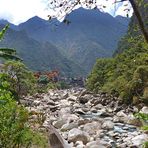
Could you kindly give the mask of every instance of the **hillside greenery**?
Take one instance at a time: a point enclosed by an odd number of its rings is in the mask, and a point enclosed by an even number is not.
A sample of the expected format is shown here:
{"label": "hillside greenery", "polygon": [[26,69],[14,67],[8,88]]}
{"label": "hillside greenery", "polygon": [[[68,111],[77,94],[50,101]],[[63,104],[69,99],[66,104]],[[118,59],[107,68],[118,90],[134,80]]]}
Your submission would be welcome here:
{"label": "hillside greenery", "polygon": [[[32,124],[29,120],[30,116],[30,114],[24,106],[20,104],[19,100],[23,94],[20,93],[26,91],[26,96],[34,88],[34,81],[32,73],[29,71],[23,63],[19,61],[14,61],[19,59],[17,58],[6,58],[5,53],[11,55],[8,57],[17,57],[16,54],[14,55],[10,52],[3,50],[3,55],[5,55],[0,57],[2,57],[6,60],[4,65],[3,66],[3,70],[6,70],[1,73],[0,74],[0,147],[3,148],[24,148],[37,147],[44,148],[48,147],[47,144],[48,144],[46,134],[40,133],[35,129],[31,128]],[[7,27],[7,25],[0,33],[0,38],[2,38],[6,31]],[[7,59],[13,59],[13,61],[7,61]],[[13,49],[14,53],[16,53],[15,49],[14,51]],[[41,125],[43,123],[37,123]]]}
{"label": "hillside greenery", "polygon": [[148,45],[144,40],[143,35],[139,35],[134,37],[132,35],[131,37],[127,39],[127,49],[122,52],[122,53],[118,54],[113,58],[106,58],[98,59],[91,73],[88,77],[87,84],[86,84],[88,89],[96,92],[103,91],[119,96],[125,103],[134,103],[136,104],[140,102],[144,102],[144,103],[148,104]]}
{"label": "hillside greenery", "polygon": [[0,74],[0,82],[1,80],[0,87],[0,147],[5,148],[12,148],[16,147],[20,148],[24,147],[28,148],[34,145],[35,145],[42,148],[47,146],[47,141],[45,137],[44,137],[39,133],[32,130],[29,126],[29,121],[28,123],[29,116],[29,112],[22,106],[17,104],[17,103],[14,99],[14,97],[10,91],[9,92],[10,85],[8,81],[7,80],[7,75],[5,74]]}

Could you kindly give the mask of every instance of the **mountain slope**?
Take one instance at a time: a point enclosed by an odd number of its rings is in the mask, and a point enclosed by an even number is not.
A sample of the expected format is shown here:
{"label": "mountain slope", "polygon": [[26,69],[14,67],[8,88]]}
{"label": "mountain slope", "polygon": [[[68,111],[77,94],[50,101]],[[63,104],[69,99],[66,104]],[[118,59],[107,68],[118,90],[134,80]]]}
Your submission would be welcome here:
{"label": "mountain slope", "polygon": [[[62,75],[70,76],[75,75],[84,75],[84,71],[77,65],[63,56],[55,46],[48,42],[42,43],[37,41],[33,39],[28,37],[26,33],[23,31],[16,31],[12,29],[9,29],[5,36],[5,37],[0,43],[0,47],[8,47],[15,48],[20,57],[23,58],[24,61],[30,69],[39,71],[41,70],[43,71],[56,69],[60,71]],[[1,26],[0,29],[2,28]]]}
{"label": "mountain slope", "polygon": [[[48,21],[46,21],[37,17],[32,18],[30,19],[26,22],[19,25],[19,29],[21,30],[25,30],[29,36],[36,40],[44,42],[49,41],[53,44],[59,49],[60,49],[60,52],[70,59],[77,62],[77,64],[82,65],[87,72],[89,72],[98,57],[107,57],[111,56],[113,52],[117,47],[117,43],[121,37],[122,36],[124,35],[127,29],[129,19],[125,18],[114,18],[110,15],[106,13],[103,13],[98,10],[88,10],[81,8],[79,8],[68,15],[66,19],[67,19],[71,22],[69,25],[63,24],[65,23],[60,23],[56,20]],[[57,26],[53,24],[58,24],[58,26]]]}

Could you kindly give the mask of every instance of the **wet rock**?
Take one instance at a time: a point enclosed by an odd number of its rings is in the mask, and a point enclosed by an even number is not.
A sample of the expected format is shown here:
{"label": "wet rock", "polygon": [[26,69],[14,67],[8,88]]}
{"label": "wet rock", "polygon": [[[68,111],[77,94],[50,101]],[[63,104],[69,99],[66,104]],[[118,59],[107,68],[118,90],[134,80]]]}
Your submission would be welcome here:
{"label": "wet rock", "polygon": [[81,109],[76,109],[75,112],[76,113],[80,115],[85,115],[85,112]]}
{"label": "wet rock", "polygon": [[89,134],[76,128],[75,128],[71,130],[70,130],[68,134],[68,139],[70,142],[74,142],[75,143],[77,141],[81,141],[85,144],[89,142],[90,136],[88,135]]}
{"label": "wet rock", "polygon": [[107,129],[107,130],[115,128],[114,127],[114,123],[112,121],[108,120],[104,122],[102,126],[103,129]]}

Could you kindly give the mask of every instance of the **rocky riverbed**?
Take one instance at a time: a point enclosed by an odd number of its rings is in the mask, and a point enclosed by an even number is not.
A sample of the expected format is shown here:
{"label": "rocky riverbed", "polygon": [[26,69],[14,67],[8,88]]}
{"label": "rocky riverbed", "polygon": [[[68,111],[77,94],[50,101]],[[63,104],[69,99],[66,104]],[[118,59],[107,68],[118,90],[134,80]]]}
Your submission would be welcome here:
{"label": "rocky riverbed", "polygon": [[[44,127],[48,128],[49,125],[51,125],[55,128],[57,133],[62,137],[64,147],[71,148],[114,148],[118,147],[121,148],[131,147],[138,148],[142,147],[143,142],[148,140],[148,134],[140,130],[141,122],[132,115],[139,111],[137,107],[133,106],[128,106],[121,104],[120,99],[115,97],[104,94],[95,94],[88,92],[82,88],[71,88],[73,89],[61,90],[51,90],[45,94],[37,94],[33,96],[29,96],[24,98],[22,102],[26,107],[30,111],[35,112],[39,112],[43,113],[46,118],[43,124]],[[141,112],[148,113],[148,107],[145,106],[140,109]],[[37,118],[37,115],[33,114],[31,118],[33,120]]]}

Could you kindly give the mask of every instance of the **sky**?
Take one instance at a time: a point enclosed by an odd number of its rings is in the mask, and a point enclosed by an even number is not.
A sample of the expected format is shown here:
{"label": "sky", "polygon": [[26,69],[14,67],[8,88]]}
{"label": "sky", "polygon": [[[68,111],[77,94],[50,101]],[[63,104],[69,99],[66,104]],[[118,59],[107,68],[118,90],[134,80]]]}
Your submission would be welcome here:
{"label": "sky", "polygon": [[[12,23],[16,25],[20,24],[20,23],[24,22],[30,18],[34,16],[38,16],[44,19],[48,19],[48,17],[46,16],[54,14],[53,10],[47,9],[47,5],[45,2],[45,0],[0,0],[0,19],[3,19],[7,20]],[[125,6],[127,2],[121,3],[116,6],[116,12],[113,6],[113,1],[115,0],[110,0],[107,2],[104,0],[97,0],[102,3],[107,6],[107,7],[102,11],[107,12],[114,16],[119,15],[126,16],[126,12],[124,11],[125,7],[123,7],[124,4]],[[131,17],[132,12],[131,10],[130,15]]]}

